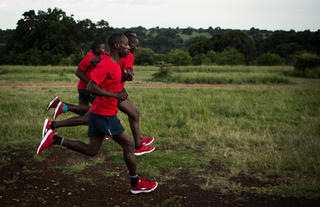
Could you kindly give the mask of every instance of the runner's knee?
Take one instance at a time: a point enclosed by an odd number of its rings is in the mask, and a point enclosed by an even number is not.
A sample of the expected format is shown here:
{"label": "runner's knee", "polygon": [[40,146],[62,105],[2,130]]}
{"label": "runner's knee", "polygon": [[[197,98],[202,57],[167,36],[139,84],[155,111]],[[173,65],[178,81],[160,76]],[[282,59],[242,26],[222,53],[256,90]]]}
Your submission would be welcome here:
{"label": "runner's knee", "polygon": [[132,113],[131,112],[129,116],[132,120],[139,121],[140,115],[140,111],[139,113],[138,109],[135,109]]}
{"label": "runner's knee", "polygon": [[129,152],[134,152],[135,143],[132,141],[134,140],[128,139],[123,142],[122,146],[124,150],[124,151]]}

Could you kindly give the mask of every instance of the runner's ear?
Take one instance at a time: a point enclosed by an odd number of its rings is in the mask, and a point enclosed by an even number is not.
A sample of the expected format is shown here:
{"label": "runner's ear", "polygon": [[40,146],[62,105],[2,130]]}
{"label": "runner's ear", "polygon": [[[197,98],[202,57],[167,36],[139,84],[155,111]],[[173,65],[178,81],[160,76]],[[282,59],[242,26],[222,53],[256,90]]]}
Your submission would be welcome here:
{"label": "runner's ear", "polygon": [[121,47],[120,46],[120,44],[119,43],[115,43],[114,47],[117,48]]}

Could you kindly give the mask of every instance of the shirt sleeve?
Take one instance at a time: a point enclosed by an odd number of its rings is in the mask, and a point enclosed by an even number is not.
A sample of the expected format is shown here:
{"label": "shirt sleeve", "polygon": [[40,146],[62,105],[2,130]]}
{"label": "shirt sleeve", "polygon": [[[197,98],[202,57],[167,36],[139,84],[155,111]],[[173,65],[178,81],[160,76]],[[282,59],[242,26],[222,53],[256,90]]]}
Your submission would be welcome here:
{"label": "shirt sleeve", "polygon": [[101,87],[103,82],[107,77],[108,76],[108,72],[104,69],[103,64],[99,64],[95,69],[93,69],[90,75],[91,75],[91,80],[93,80],[97,85]]}
{"label": "shirt sleeve", "polygon": [[124,65],[124,69],[128,69],[129,68],[133,70],[134,58],[133,54],[132,53],[128,53],[130,54],[126,57],[126,60]]}
{"label": "shirt sleeve", "polygon": [[87,57],[86,55],[78,65],[79,68],[83,71],[87,71],[91,65],[90,60],[90,58],[88,54]]}

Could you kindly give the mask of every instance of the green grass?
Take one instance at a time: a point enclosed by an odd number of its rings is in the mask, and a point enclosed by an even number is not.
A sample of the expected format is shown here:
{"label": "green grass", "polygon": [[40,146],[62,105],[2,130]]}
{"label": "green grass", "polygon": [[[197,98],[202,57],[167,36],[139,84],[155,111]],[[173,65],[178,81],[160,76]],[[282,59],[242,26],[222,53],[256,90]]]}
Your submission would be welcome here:
{"label": "green grass", "polygon": [[0,192],[4,192],[6,189],[7,188],[3,185],[0,185]]}
{"label": "green grass", "polygon": [[229,73],[231,72],[225,73],[212,73],[198,72],[180,73],[180,72],[164,77],[158,78],[154,78],[151,80],[159,81],[163,81],[171,83],[182,83],[193,84],[197,83],[202,84],[287,84],[291,83],[289,79],[283,75],[276,74],[272,73],[258,72],[237,72]]}
{"label": "green grass", "polygon": [[269,72],[278,73],[284,73],[288,72],[293,71],[293,67],[291,66],[249,66],[239,65],[235,66],[231,65],[224,66],[214,65],[201,65],[199,66],[173,66],[172,69],[175,72],[200,72],[221,73],[229,73],[240,72],[244,73],[249,72],[264,72],[271,73]]}
{"label": "green grass", "polygon": [[210,66],[174,66],[170,68],[171,73],[170,75],[162,76],[154,76],[150,81],[160,81],[168,83],[205,84],[286,84],[293,83],[290,79],[286,74],[290,74],[293,70],[293,68],[288,66],[275,66],[271,67],[261,66],[220,66],[212,65]]}
{"label": "green grass", "polygon": [[23,173],[21,174],[28,175],[33,174],[37,172],[37,170],[35,168],[29,169],[25,166],[24,166],[21,172]]}
{"label": "green grass", "polygon": [[[232,85],[242,84],[246,78],[270,77],[283,79],[295,83],[284,87],[217,88],[133,88],[127,87],[128,93],[141,113],[140,128],[142,136],[153,136],[157,138],[153,144],[156,148],[155,152],[144,156],[137,157],[138,173],[154,176],[163,183],[168,182],[183,169],[187,170],[194,176],[204,182],[198,184],[202,189],[209,190],[216,189],[223,193],[255,192],[274,195],[314,197],[320,198],[320,85],[319,80],[301,79],[284,76],[282,72],[293,69],[289,67],[258,67],[232,66],[233,72],[226,72],[231,66],[219,67],[219,73],[213,69],[196,73],[188,67],[180,67],[178,72],[174,72],[173,76],[198,77],[222,77],[242,81],[232,83]],[[17,149],[29,147],[35,151],[40,141],[43,121],[47,116],[51,117],[51,113],[45,113],[44,109],[53,94],[57,94],[62,100],[72,103],[77,103],[77,93],[76,89],[43,86],[27,88],[5,86],[0,88],[0,122],[0,146],[1,154],[5,155],[0,161],[4,165],[10,162],[8,152]],[[0,74],[0,83],[11,83],[33,81],[42,82],[37,75],[48,72],[51,82],[56,74],[52,73],[52,67],[35,69],[30,72],[29,68],[23,69],[23,65],[16,68],[9,72]],[[60,166],[65,174],[75,174],[88,167],[104,162],[104,157],[98,157],[88,161],[82,161],[79,156],[79,160],[67,161],[64,166]],[[245,187],[229,179],[236,176],[240,173],[267,182],[276,182],[276,185],[261,187]],[[57,130],[61,136],[88,142],[87,135],[87,126],[68,128],[61,128]],[[121,147],[112,141],[103,143],[103,148],[108,151],[107,156],[123,164]],[[136,78],[144,84],[156,70],[143,68],[136,71]],[[208,171],[211,162],[221,163],[228,171],[222,173],[218,169]],[[127,118],[122,112],[118,116],[126,130],[131,135]],[[77,80],[73,76],[70,68],[70,80],[76,85]],[[73,115],[67,113],[58,118],[63,119]],[[114,176],[112,171],[105,176]],[[265,82],[250,83],[264,85]],[[58,77],[60,82],[67,81]],[[45,150],[42,155],[47,159]],[[269,86],[275,83],[267,82]]]}
{"label": "green grass", "polygon": [[80,177],[82,178],[79,178],[78,182],[83,183],[81,184],[86,184],[95,185],[95,184],[92,178],[84,177]]}
{"label": "green grass", "polygon": [[71,160],[66,160],[66,165],[62,166],[57,166],[55,167],[62,170],[64,174],[69,175],[77,174],[81,172],[83,170],[89,167],[94,166],[103,162],[104,162],[104,157],[100,156],[92,158],[88,161],[80,160],[69,159]]}

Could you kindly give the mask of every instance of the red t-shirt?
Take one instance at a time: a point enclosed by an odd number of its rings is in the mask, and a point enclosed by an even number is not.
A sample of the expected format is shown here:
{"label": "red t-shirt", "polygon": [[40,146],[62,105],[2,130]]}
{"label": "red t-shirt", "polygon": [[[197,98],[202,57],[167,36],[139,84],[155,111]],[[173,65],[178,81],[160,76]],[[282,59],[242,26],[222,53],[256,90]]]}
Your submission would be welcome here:
{"label": "red t-shirt", "polygon": [[[90,74],[95,67],[91,64],[90,60],[96,57],[92,52],[91,52],[87,54],[78,65],[78,66],[84,73],[87,78],[90,79]],[[80,89],[86,89],[87,87],[87,83],[84,81],[83,81],[80,79],[77,86],[79,90]],[[102,59],[106,56],[104,54],[99,57]]]}
{"label": "red t-shirt", "polygon": [[[118,63],[120,66],[121,70],[125,70],[129,68],[131,68],[131,70],[133,70],[134,58],[133,54],[130,52],[125,58],[121,58]],[[125,81],[121,83],[124,88],[125,83]]]}
{"label": "red t-shirt", "polygon": [[[96,67],[91,73],[91,79],[101,88],[108,91],[115,92],[121,92],[123,88],[121,81],[121,70],[119,65],[111,60],[107,55]],[[106,116],[112,116],[117,114],[118,110],[117,105],[118,101],[115,97],[96,96],[91,108],[91,113],[98,114]]]}

